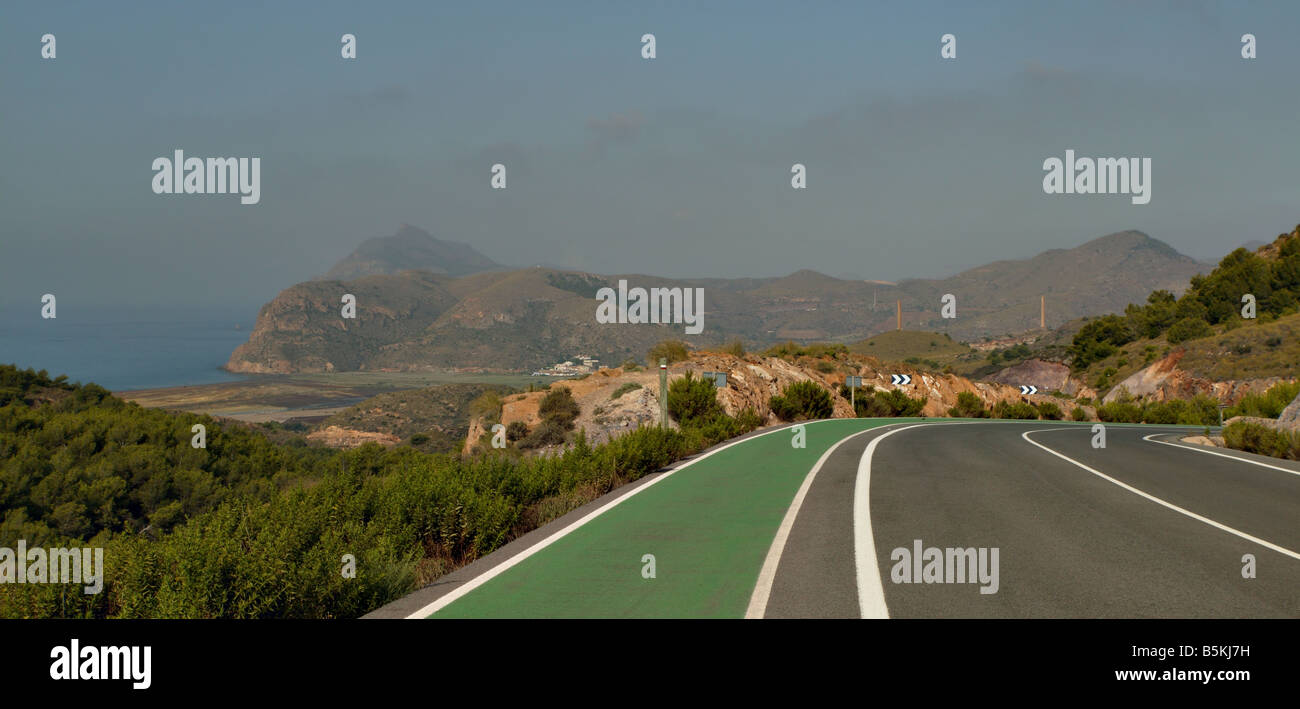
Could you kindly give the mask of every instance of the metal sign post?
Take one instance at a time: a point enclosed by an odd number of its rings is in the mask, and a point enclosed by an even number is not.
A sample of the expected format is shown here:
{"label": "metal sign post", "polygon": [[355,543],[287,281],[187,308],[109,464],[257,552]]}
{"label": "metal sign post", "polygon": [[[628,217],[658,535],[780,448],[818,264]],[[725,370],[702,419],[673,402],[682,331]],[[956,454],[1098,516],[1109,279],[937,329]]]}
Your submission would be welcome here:
{"label": "metal sign post", "polygon": [[661,424],[664,428],[668,427],[667,379],[667,362],[666,358],[659,358],[659,365],[660,395],[661,420]]}
{"label": "metal sign post", "polygon": [[852,375],[846,377],[846,382],[850,388],[851,392],[851,405],[853,409],[855,418],[856,416],[856,410],[855,391],[856,387],[862,386],[862,381],[860,376],[850,376]]}

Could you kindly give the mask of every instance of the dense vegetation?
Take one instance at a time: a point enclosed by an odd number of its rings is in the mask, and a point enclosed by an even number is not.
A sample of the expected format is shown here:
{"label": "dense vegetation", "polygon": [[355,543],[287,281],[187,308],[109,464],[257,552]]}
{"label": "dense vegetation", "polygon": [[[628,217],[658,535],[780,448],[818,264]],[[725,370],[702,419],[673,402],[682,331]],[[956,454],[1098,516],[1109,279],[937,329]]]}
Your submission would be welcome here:
{"label": "dense vegetation", "polygon": [[[31,546],[104,546],[104,592],[90,596],[67,584],[0,585],[0,617],[352,617],[387,602],[620,485],[759,424],[752,411],[734,418],[718,413],[704,425],[672,429],[645,427],[593,448],[579,430],[571,446],[552,456],[519,458],[495,450],[468,457],[428,454],[407,446],[385,449],[373,443],[348,451],[273,444],[253,428],[219,422],[206,417],[150,410],[120,401],[96,385],[77,386],[9,366],[0,369],[0,546],[12,547],[22,538]],[[207,448],[191,447],[192,424],[207,426]],[[343,557],[356,556],[356,578],[343,576]],[[560,393],[547,411],[562,417],[569,411]]]}
{"label": "dense vegetation", "polygon": [[958,394],[956,406],[950,407],[947,414],[952,417],[963,418],[985,418],[989,417],[989,413],[979,396],[971,392],[962,392]]}
{"label": "dense vegetation", "polygon": [[[928,399],[924,397],[920,398],[912,398],[900,390],[878,390],[870,385],[854,393],[853,399],[856,417],[912,417],[919,416]],[[850,399],[849,387],[840,385],[840,394],[843,398]]]}
{"label": "dense vegetation", "polygon": [[1278,418],[1282,412],[1300,393],[1300,382],[1294,383],[1284,382],[1273,386],[1263,394],[1247,394],[1235,405],[1225,410],[1224,415],[1225,420],[1237,416],[1245,416],[1265,418]]}
{"label": "dense vegetation", "polygon": [[811,343],[804,346],[791,341],[770,346],[760,354],[765,357],[773,357],[791,360],[801,357],[826,358],[838,359],[848,355],[849,349],[847,345],[835,343]]}
{"label": "dense vegetation", "polygon": [[1174,399],[1159,402],[1153,401],[1136,401],[1127,397],[1097,407],[1097,415],[1100,421],[1106,422],[1218,426],[1219,420],[1218,404],[1216,399],[1203,395],[1199,395],[1190,400]]}
{"label": "dense vegetation", "polygon": [[1239,450],[1292,460],[1300,460],[1300,433],[1276,430],[1253,422],[1238,421],[1225,426],[1223,433],[1225,446]]}
{"label": "dense vegetation", "polygon": [[1154,339],[1163,336],[1170,345],[1213,335],[1216,324],[1231,327],[1240,322],[1243,296],[1250,293],[1256,300],[1256,318],[1263,323],[1300,310],[1300,225],[1296,231],[1277,242],[1275,258],[1267,258],[1241,247],[1227,255],[1209,275],[1195,275],[1183,297],[1177,299],[1170,291],[1158,290],[1149,295],[1144,305],[1130,304],[1123,315],[1109,315],[1088,322],[1077,332],[1069,349],[1073,369],[1080,370],[1115,353],[1119,347],[1140,338]]}
{"label": "dense vegetation", "polygon": [[781,394],[770,396],[769,406],[774,414],[785,421],[792,421],[828,418],[833,414],[833,405],[830,392],[809,379],[791,383]]}

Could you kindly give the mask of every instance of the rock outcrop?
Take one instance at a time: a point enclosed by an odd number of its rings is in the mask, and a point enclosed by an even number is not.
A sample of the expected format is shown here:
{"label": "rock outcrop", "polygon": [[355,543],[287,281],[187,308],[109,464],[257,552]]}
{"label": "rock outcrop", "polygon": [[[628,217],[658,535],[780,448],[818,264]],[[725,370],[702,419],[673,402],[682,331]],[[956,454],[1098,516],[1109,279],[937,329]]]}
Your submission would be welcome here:
{"label": "rock outcrop", "polygon": [[[1075,405],[1073,401],[1044,394],[1023,397],[1018,387],[992,382],[975,382],[959,376],[924,373],[907,366],[886,365],[871,357],[854,355],[838,360],[803,358],[799,362],[773,357],[745,356],[706,352],[693,354],[689,361],[675,363],[669,367],[669,382],[693,372],[717,371],[727,373],[727,386],[717,392],[718,401],[729,416],[751,407],[768,425],[780,423],[769,407],[769,399],[797,381],[811,380],[833,393],[833,417],[845,418],[854,416],[849,400],[838,393],[846,375],[862,376],[865,385],[856,395],[867,395],[866,386],[881,390],[900,389],[913,398],[927,398],[921,414],[927,417],[945,417],[962,392],[975,393],[988,408],[1000,401],[1054,402],[1067,417]],[[574,427],[585,429],[589,442],[602,442],[643,425],[657,424],[660,415],[658,371],[652,369],[629,372],[618,368],[602,369],[586,378],[556,382],[551,386],[568,387],[582,410]],[[546,392],[538,391],[504,397],[501,420],[505,425],[520,420],[531,428],[539,424],[538,407]],[[478,420],[472,422],[464,452],[471,451],[486,427]],[[910,385],[893,386],[892,374],[911,374]],[[611,396],[622,388],[626,390],[616,397]],[[1091,417],[1093,409],[1084,407]]]}
{"label": "rock outcrop", "polygon": [[1058,391],[1073,396],[1096,397],[1096,392],[1071,376],[1069,367],[1065,364],[1037,359],[1028,359],[1018,364],[1005,368],[988,378],[991,381],[1011,386],[1030,385],[1037,387],[1042,392]]}
{"label": "rock outcrop", "polygon": [[1207,395],[1226,405],[1236,404],[1249,393],[1261,394],[1273,386],[1288,380],[1278,377],[1273,377],[1245,380],[1213,381],[1195,376],[1179,368],[1178,364],[1186,352],[1183,348],[1178,348],[1162,359],[1128,377],[1113,388],[1103,399],[1103,403],[1109,403],[1127,396],[1155,401],[1163,401],[1171,399],[1188,399],[1198,395]]}

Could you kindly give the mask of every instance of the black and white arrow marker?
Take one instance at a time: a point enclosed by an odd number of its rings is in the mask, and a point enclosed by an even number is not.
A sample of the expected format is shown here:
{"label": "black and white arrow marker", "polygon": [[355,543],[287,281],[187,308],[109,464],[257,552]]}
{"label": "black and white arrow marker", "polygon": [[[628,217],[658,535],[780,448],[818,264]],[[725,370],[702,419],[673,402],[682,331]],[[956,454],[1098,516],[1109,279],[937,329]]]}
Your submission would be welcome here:
{"label": "black and white arrow marker", "polygon": [[910,374],[892,374],[892,384],[896,386],[903,385],[909,385],[911,380]]}
{"label": "black and white arrow marker", "polygon": [[1030,385],[1020,385],[1022,395],[1029,395],[1036,394],[1037,390],[1036,386]]}

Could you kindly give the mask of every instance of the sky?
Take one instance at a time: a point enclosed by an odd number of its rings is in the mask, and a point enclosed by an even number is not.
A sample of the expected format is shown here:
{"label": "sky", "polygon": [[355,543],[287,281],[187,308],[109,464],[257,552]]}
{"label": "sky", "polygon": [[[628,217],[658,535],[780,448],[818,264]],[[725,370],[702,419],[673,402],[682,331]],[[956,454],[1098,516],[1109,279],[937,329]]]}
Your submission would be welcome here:
{"label": "sky", "polygon": [[[1215,259],[1247,241],[1267,241],[1299,224],[1300,2],[740,2],[275,2],[17,2],[0,5],[0,305],[39,308],[42,293],[58,294],[60,314],[77,304],[257,307],[291,285],[323,273],[366,238],[394,233],[403,222],[472,246],[499,263],[682,277],[778,276],[808,267],[835,276],[888,280],[943,276],[993,260],[1028,257],[1127,229],[1139,229],[1198,259]],[[1070,149],[1085,157],[1151,157],[1151,202],[1137,206],[1125,195],[1050,195],[1043,192],[1043,161]],[[154,195],[152,162],[179,149],[195,157],[259,157],[261,202],[244,206],[236,195]],[[1257,59],[1241,59],[1242,34],[1257,36]],[[491,189],[491,165],[506,165],[507,189]],[[791,188],[791,165],[806,165],[807,189]],[[357,59],[339,56],[345,32],[357,36]],[[956,35],[956,58],[940,58],[940,37]],[[41,36],[56,35],[56,58],[41,58]],[[640,56],[645,33],[655,34],[656,58]]]}

